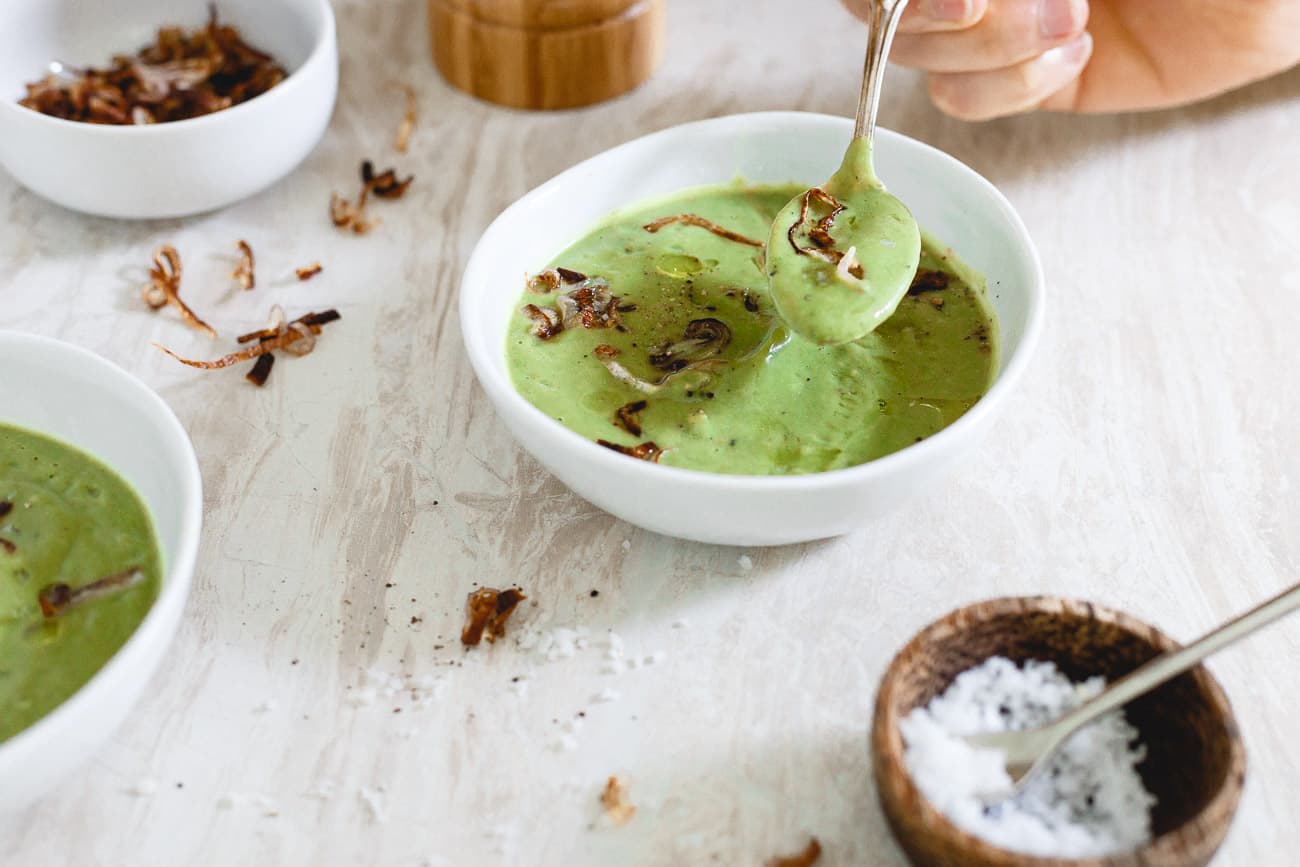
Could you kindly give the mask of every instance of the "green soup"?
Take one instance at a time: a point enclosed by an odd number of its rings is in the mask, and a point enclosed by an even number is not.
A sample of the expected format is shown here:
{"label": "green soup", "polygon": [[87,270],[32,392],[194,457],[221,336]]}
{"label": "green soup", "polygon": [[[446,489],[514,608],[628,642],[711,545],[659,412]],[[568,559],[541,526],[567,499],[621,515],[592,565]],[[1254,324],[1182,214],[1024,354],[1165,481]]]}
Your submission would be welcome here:
{"label": "green soup", "polygon": [[[508,330],[506,357],[516,388],[534,405],[579,434],[666,465],[733,474],[787,474],[816,472],[857,465],[902,449],[952,424],[986,392],[997,370],[997,330],[983,278],[930,236],[924,236],[917,280],[889,319],[860,341],[825,347],[794,336],[781,324],[768,294],[761,239],[766,239],[774,216],[802,186],[746,186],[738,184],[693,190],[615,215],[554,259],[554,266],[569,269],[532,278]],[[698,218],[655,224],[656,219],[688,213],[714,224],[708,229]]]}
{"label": "green soup", "polygon": [[[87,454],[43,435],[0,424],[0,527],[0,741],[9,738],[47,714],[86,683],[125,642],[145,616],[158,593],[162,563],[150,517],[137,494],[121,477]],[[42,590],[62,584],[73,593],[101,579],[137,567],[141,573],[129,586],[72,604],[47,618],[40,604]]]}

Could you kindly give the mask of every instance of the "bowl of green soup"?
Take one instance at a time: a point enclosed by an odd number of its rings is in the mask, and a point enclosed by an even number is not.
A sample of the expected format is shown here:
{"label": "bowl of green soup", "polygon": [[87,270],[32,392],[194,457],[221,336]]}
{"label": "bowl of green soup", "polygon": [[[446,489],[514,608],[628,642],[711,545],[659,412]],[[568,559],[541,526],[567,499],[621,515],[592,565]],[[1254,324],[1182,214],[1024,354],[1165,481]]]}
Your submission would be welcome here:
{"label": "bowl of green soup", "polygon": [[143,691],[165,653],[181,617],[195,563],[201,523],[201,484],[196,458],[186,432],[163,401],[143,383],[93,353],[53,339],[0,330],[0,592],[0,810],[18,808],[54,786],[109,739]]}
{"label": "bowl of green soup", "polygon": [[[620,518],[658,533],[712,543],[770,546],[846,534],[919,494],[968,460],[1026,369],[1043,323],[1043,275],[1036,249],[1016,211],[986,179],[942,151],[884,129],[876,134],[876,164],[883,182],[911,209],[922,229],[917,275],[893,314],[865,338],[822,346],[794,334],[781,320],[768,288],[765,243],[778,210],[838,167],[852,133],[850,119],[784,112],[729,116],[675,127],[632,141],[579,164],[532,191],[504,211],[485,232],[466,266],[460,297],[461,328],[470,360],[498,415],[531,454],[579,495]],[[809,214],[805,234],[789,241],[812,254],[835,214],[826,210]],[[871,250],[838,256],[842,266],[871,268]]]}

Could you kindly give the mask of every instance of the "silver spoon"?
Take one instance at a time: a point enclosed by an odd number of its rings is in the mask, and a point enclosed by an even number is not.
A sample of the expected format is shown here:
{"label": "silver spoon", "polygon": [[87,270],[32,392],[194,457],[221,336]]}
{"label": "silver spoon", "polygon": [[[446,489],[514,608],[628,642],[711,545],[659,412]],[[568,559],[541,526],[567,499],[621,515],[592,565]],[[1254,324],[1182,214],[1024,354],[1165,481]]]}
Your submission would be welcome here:
{"label": "silver spoon", "polygon": [[1116,681],[1097,696],[1051,723],[1034,729],[976,734],[964,737],[966,743],[974,749],[1002,751],[1005,769],[1013,784],[1012,792],[986,793],[1000,797],[1013,795],[1030,777],[1044,768],[1060,745],[1076,731],[1102,715],[1119,707],[1186,671],[1208,656],[1275,621],[1300,607],[1300,583],[1234,619],[1180,649],[1162,654]]}
{"label": "silver spoon", "polygon": [[872,0],[868,4],[869,38],[853,136],[839,170],[823,185],[796,196],[776,215],[765,251],[771,293],[781,319],[798,335],[820,344],[844,343],[864,337],[892,314],[912,282],[918,264],[921,244],[919,228],[907,206],[888,192],[875,174],[872,152],[881,85],[893,36],[907,0]]}

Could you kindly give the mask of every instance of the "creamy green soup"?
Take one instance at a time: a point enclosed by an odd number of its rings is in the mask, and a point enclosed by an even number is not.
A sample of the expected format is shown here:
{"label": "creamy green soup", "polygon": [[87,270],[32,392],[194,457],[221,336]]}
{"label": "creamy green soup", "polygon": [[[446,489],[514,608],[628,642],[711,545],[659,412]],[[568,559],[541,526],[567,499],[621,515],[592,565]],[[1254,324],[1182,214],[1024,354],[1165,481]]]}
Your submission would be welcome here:
{"label": "creamy green soup", "polygon": [[122,645],[142,621],[158,593],[162,561],[150,518],[138,495],[120,476],[87,454],[48,437],[0,423],[0,742],[14,735],[44,716],[84,685]]}
{"label": "creamy green soup", "polygon": [[986,392],[997,369],[997,330],[983,278],[932,237],[924,236],[916,281],[890,318],[856,343],[822,346],[794,335],[782,323],[768,294],[763,247],[776,213],[803,188],[795,185],[747,186],[738,183],[686,192],[615,215],[554,259],[552,269],[531,278],[508,330],[506,354],[514,384],[526,399],[572,430],[619,451],[672,466],[734,474],[810,473],[852,466],[895,452],[952,424]]}

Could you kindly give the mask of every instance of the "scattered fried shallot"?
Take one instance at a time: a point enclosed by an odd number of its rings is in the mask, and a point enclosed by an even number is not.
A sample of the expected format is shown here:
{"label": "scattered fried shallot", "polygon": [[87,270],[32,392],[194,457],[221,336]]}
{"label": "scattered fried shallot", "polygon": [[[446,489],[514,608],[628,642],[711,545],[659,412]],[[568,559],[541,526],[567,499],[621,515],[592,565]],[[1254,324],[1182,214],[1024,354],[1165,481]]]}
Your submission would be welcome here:
{"label": "scattered fried shallot", "polygon": [[602,439],[597,439],[596,444],[619,453],[642,460],[658,463],[663,450],[652,441],[646,441],[632,447],[625,446]]}
{"label": "scattered fried shallot", "polygon": [[610,776],[600,796],[600,802],[607,816],[613,824],[620,827],[626,824],[635,814],[636,808],[630,803],[626,784],[620,777]]}
{"label": "scattered fried shallot", "polygon": [[268,353],[257,358],[253,366],[245,376],[246,380],[256,386],[261,387],[265,385],[275,361],[275,354]]}
{"label": "scattered fried shallot", "polygon": [[551,339],[563,330],[560,313],[552,307],[543,308],[533,304],[528,304],[521,307],[521,313],[535,322],[530,333],[542,340]]}
{"label": "scattered fried shallot", "polygon": [[490,643],[504,636],[506,622],[519,603],[527,598],[523,592],[516,588],[504,590],[482,587],[468,595],[466,607],[467,619],[462,631],[461,642],[466,646],[477,646],[485,636]]}
{"label": "scattered fried shallot", "polygon": [[14,506],[12,502],[7,500],[0,500],[0,518],[4,518],[11,512]]}
{"label": "scattered fried shallot", "polygon": [[300,281],[306,281],[311,279],[323,271],[323,266],[318,262],[302,267],[295,269],[295,274]]}
{"label": "scattered fried shallot", "polygon": [[950,276],[947,272],[919,268],[916,273],[906,294],[915,296],[926,292],[939,291],[949,288]]}
{"label": "scattered fried shallot", "polygon": [[576,284],[588,280],[587,276],[581,273],[567,268],[558,267],[553,269],[546,269],[528,278],[526,282],[526,287],[529,292],[546,294],[555,291],[563,284]]}
{"label": "scattered fried shallot", "polygon": [[371,160],[363,160],[360,171],[362,186],[355,203],[335,193],[331,193],[330,212],[332,223],[338,228],[351,228],[356,235],[369,232],[380,221],[368,217],[366,212],[367,202],[372,191],[378,198],[391,199],[401,198],[415,178],[409,175],[405,180],[398,180],[395,169],[389,169],[376,175]]}
{"label": "scattered fried shallot", "polygon": [[180,255],[172,245],[163,245],[153,255],[153,265],[150,270],[150,283],[142,289],[142,298],[149,307],[156,310],[168,305],[175,307],[184,321],[193,327],[215,338],[218,334],[214,329],[196,315],[179,297],[182,274],[182,265]]}
{"label": "scattered fried shallot", "polygon": [[816,837],[812,837],[803,851],[797,854],[770,859],[766,867],[811,867],[819,860],[822,853],[822,846]]}
{"label": "scattered fried shallot", "polygon": [[47,585],[38,592],[38,603],[45,619],[53,618],[72,607],[101,598],[123,592],[141,582],[145,578],[143,570],[137,567],[131,567],[74,589],[64,582]]}
{"label": "scattered fried shallot", "polygon": [[405,113],[397,131],[394,144],[397,151],[401,153],[407,153],[409,140],[418,118],[418,103],[416,91],[409,85],[402,82],[390,82],[390,86],[403,92],[405,96]]}
{"label": "scattered fried shallot", "polygon": [[638,437],[642,435],[643,429],[638,415],[647,408],[648,402],[642,398],[628,403],[618,408],[615,412],[615,424],[621,427],[632,435]]}
{"label": "scattered fried shallot", "polygon": [[240,252],[240,257],[236,268],[232,276],[244,290],[252,290],[255,286],[255,280],[254,267],[255,263],[253,251],[245,240],[237,240],[237,246]]}
{"label": "scattered fried shallot", "polygon": [[[844,252],[834,249],[834,240],[829,233],[835,219],[846,207],[833,196],[821,188],[813,187],[802,195],[799,218],[790,226],[787,235],[790,244],[797,253],[820,259],[837,266],[845,256]],[[829,210],[806,231],[812,246],[801,246],[796,237],[799,231],[808,224],[812,206],[815,202]],[[861,280],[864,273],[859,262],[851,262],[846,268],[847,274]]]}
{"label": "scattered fried shallot", "polygon": [[[160,350],[185,365],[201,369],[220,369],[245,361],[256,359],[281,349],[296,355],[305,355],[311,352],[323,325],[340,319],[341,315],[334,309],[308,314],[288,322],[279,305],[273,305],[269,327],[237,337],[237,342],[250,345],[243,349],[211,361],[187,359],[158,344],[153,344]],[[271,365],[267,362],[259,372],[257,365],[247,378],[259,385],[264,384]],[[257,382],[253,373],[260,375],[262,382]]]}
{"label": "scattered fried shallot", "polygon": [[759,248],[764,246],[763,242],[754,240],[719,225],[698,215],[690,213],[683,213],[659,218],[648,223],[643,226],[644,230],[651,233],[656,233],[667,225],[678,222],[702,228],[724,239]]}
{"label": "scattered fried shallot", "polygon": [[27,94],[18,104],[47,115],[78,122],[115,125],[163,123],[197,117],[222,110],[254,98],[282,82],[288,73],[268,55],[246,44],[236,28],[219,23],[214,5],[206,26],[191,32],[173,26],[160,28],[155,42],[132,56],[117,54],[107,69],[62,69],[26,86]]}
{"label": "scattered fried shallot", "polygon": [[[558,296],[554,308],[528,304],[523,306],[520,312],[534,322],[532,333],[542,340],[550,339],[566,329],[578,328],[595,329],[613,328],[624,331],[621,314],[625,307],[620,305],[619,298],[611,293],[608,282],[598,277],[590,277],[565,269],[555,269],[542,272],[528,279],[529,291],[544,293],[552,291],[562,283],[577,283],[577,288]],[[628,311],[636,309],[634,305],[627,305]]]}
{"label": "scattered fried shallot", "polygon": [[11,555],[16,553],[18,549],[16,543],[4,537],[0,537],[0,550],[2,550],[6,553]]}
{"label": "scattered fried shallot", "polygon": [[716,356],[729,344],[732,335],[731,330],[724,322],[714,318],[703,318],[690,321],[685,327],[683,340],[665,344],[649,355],[650,364],[656,369],[667,372],[679,371],[697,362]]}

